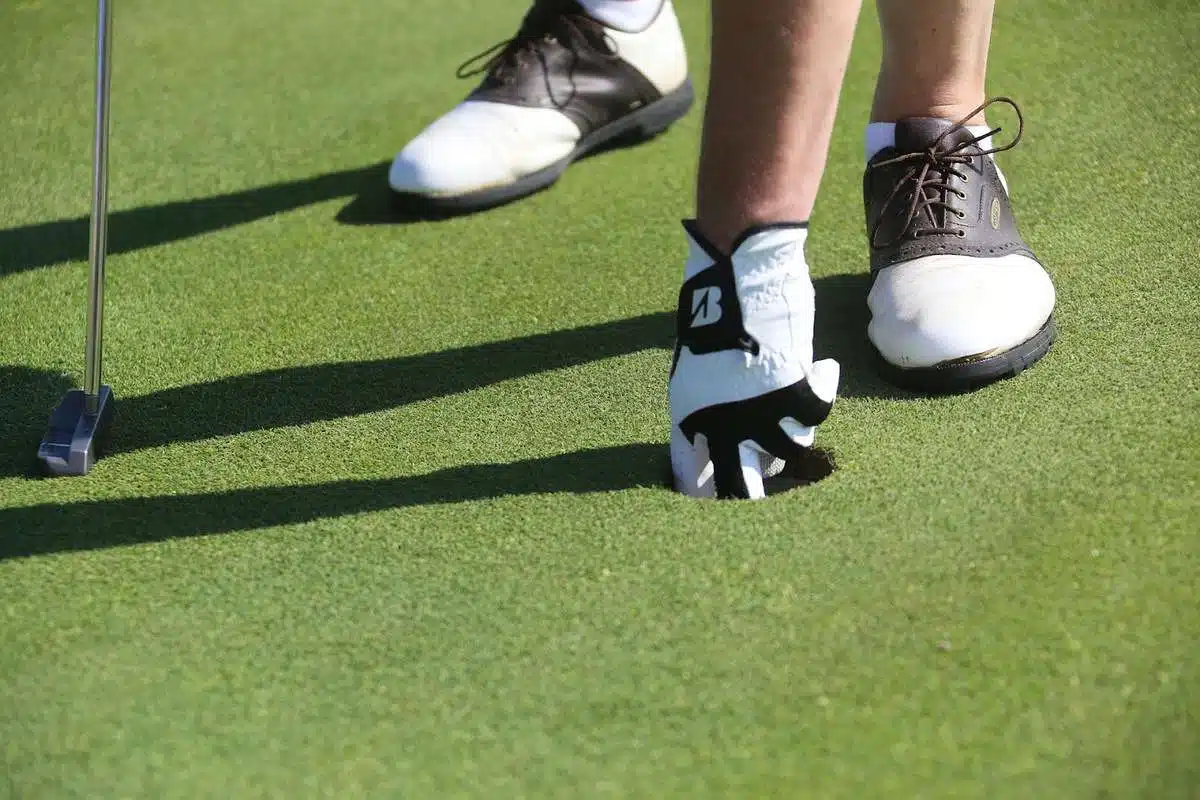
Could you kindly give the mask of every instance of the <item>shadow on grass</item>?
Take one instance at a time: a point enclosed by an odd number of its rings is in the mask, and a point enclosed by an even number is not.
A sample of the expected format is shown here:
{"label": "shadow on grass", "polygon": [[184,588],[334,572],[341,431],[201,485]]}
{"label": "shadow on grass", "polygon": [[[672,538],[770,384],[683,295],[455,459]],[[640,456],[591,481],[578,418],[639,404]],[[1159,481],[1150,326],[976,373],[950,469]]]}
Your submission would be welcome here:
{"label": "shadow on grass", "polygon": [[37,476],[36,451],[52,412],[65,392],[73,386],[69,377],[57,373],[20,366],[0,365],[0,478],[24,475],[30,477]]}
{"label": "shadow on grass", "polygon": [[[641,443],[595,449],[510,463],[465,465],[422,475],[370,480],[350,480],[311,485],[255,488],[208,494],[143,497],[0,509],[0,561],[61,552],[82,551],[290,525],[369,512],[538,494],[582,494],[652,487],[667,491],[673,484],[667,445]],[[832,454],[817,447],[803,461],[790,462],[783,473],[767,480],[767,494],[774,495],[824,480],[837,469]]]}
{"label": "shadow on grass", "polygon": [[[367,192],[374,199],[376,185],[386,189],[387,161],[360,168],[338,171],[302,180],[290,181],[227,194],[113,212],[109,218],[109,252],[115,254],[131,252],[245,224],[317,203]],[[85,261],[87,256],[89,219],[83,216],[0,230],[0,277],[69,261]],[[394,221],[406,221],[398,216]]]}
{"label": "shadow on grass", "polygon": [[[117,417],[108,453],[130,452],[177,442],[187,442],[360,415],[492,385],[499,382],[651,349],[666,352],[673,346],[673,317],[666,312],[433,353],[387,359],[286,368],[168,389],[137,397],[123,397],[116,379]],[[865,276],[843,275],[818,279],[817,355],[837,358],[844,367],[840,396],[901,396],[870,369],[871,354],[865,340]],[[63,377],[22,367],[0,365],[0,477],[34,474],[36,447],[49,414],[68,385]]]}
{"label": "shadow on grass", "polygon": [[228,378],[208,383],[179,387],[118,402],[121,421],[109,452],[127,452],[179,441],[193,441],[266,429],[300,425],[400,407],[425,400],[459,393],[513,379],[653,348],[665,349],[671,346],[671,323],[667,314],[650,314],[619,321],[443,351],[389,359],[295,367]]}
{"label": "shadow on grass", "polygon": [[[390,163],[385,163],[371,168],[365,172],[363,182],[354,199],[336,215],[337,221],[347,225],[364,226],[405,224],[413,222],[442,220],[488,213],[492,208],[464,212],[432,211],[399,200],[390,188],[387,177]],[[648,143],[646,139],[635,136],[615,139],[578,159],[576,164],[617,151],[638,147]],[[537,191],[550,191],[557,187],[557,182]]]}
{"label": "shadow on grass", "polygon": [[294,524],[361,513],[421,505],[447,504],[515,495],[551,493],[589,493],[662,485],[666,448],[660,444],[632,444],[506,464],[467,465],[418,476],[285,487],[257,488],[210,494],[135,498],[0,509],[0,560],[69,551],[89,550]]}
{"label": "shadow on grass", "polygon": [[[397,204],[386,180],[391,161],[384,161],[366,166],[219,195],[113,212],[109,217],[109,253],[116,254],[131,252],[245,224],[318,203],[345,197],[354,198],[336,216],[337,221],[350,225],[402,224],[437,221],[454,215],[429,213]],[[84,261],[87,257],[89,218],[84,216],[0,230],[0,277],[71,261]],[[616,142],[593,155],[637,144],[630,142]]]}

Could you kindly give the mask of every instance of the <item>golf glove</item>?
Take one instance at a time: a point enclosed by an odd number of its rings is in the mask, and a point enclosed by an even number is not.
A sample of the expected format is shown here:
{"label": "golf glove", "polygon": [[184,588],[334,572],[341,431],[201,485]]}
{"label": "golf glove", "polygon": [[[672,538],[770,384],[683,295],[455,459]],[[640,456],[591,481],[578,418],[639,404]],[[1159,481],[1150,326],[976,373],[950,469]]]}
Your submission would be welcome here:
{"label": "golf glove", "polygon": [[677,340],[669,384],[672,466],[676,490],[694,497],[764,498],[764,479],[782,471],[787,460],[802,458],[814,440],[816,428],[831,412],[839,380],[839,364],[831,358],[813,363],[814,290],[803,252],[808,228],[801,224],[761,226],[746,231],[734,243],[731,256],[724,255],[704,239],[691,221],[684,223],[690,250],[676,318]]}

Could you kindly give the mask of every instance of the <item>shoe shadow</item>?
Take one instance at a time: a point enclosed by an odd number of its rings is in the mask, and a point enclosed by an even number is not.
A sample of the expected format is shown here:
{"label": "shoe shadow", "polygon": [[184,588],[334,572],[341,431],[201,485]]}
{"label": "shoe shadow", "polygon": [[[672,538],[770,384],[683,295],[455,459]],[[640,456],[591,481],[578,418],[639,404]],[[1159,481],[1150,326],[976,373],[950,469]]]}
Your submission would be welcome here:
{"label": "shoe shadow", "polygon": [[[372,165],[210,197],[179,201],[112,212],[109,217],[109,252],[115,254],[127,253],[245,224],[310,205],[364,192],[377,185],[386,189],[386,175],[389,162]],[[84,261],[87,257],[89,218],[77,217],[0,230],[0,277],[70,261]]]}
{"label": "shoe shadow", "polygon": [[[388,182],[389,162],[385,162],[363,172],[359,185],[354,193],[354,199],[340,210],[334,218],[339,223],[353,226],[402,225],[420,222],[438,222],[469,215],[425,208],[403,198],[392,191]],[[477,213],[486,213],[487,209]]]}
{"label": "shoe shadow", "polygon": [[446,469],[423,475],[373,480],[343,481],[312,485],[246,489],[210,494],[177,495],[40,505],[0,510],[0,560],[63,552],[91,550],[295,524],[356,514],[422,505],[437,505],[528,494],[607,492],[660,484],[660,467],[666,451],[662,444],[630,444],[504,464],[478,464]]}
{"label": "shoe shadow", "polygon": [[[472,211],[442,211],[425,208],[417,202],[399,197],[391,190],[387,179],[389,164],[385,163],[363,171],[361,187],[352,201],[340,210],[334,219],[340,223],[353,226],[400,225],[418,222],[435,222],[482,215],[502,208],[505,204]],[[574,163],[578,164],[598,156],[643,145],[667,133],[664,131],[648,139],[633,133],[613,140],[577,159]],[[538,190],[534,194],[554,190],[558,181]]]}

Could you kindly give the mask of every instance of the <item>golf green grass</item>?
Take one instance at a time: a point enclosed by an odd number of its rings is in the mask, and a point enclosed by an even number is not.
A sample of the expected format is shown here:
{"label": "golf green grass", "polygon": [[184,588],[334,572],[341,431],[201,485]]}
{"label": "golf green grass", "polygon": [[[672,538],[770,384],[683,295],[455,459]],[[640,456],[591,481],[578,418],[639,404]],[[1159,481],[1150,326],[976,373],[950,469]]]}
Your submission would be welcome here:
{"label": "golf green grass", "polygon": [[[1200,9],[1189,0],[1008,0],[999,4],[989,91],[1015,97],[1029,121],[1022,144],[1002,157],[1023,231],[1057,281],[1060,342],[1035,370],[971,395],[927,400],[895,391],[875,376],[865,341],[866,250],[860,194],[861,138],[880,48],[873,11],[864,13],[809,245],[819,303],[817,354],[842,361],[843,395],[818,437],[840,464],[827,481],[755,504],[688,501],[665,490],[666,372],[700,128],[699,108],[659,140],[578,163],[556,187],[523,203],[463,219],[404,223],[387,206],[386,162],[405,141],[467,91],[454,66],[513,30],[521,5],[478,0],[118,2],[116,18],[106,376],[121,410],[112,452],[87,479],[37,479],[34,454],[51,407],[82,376],[94,17],[90,1],[11,0],[0,12],[0,797],[433,797],[1200,798],[1200,346],[1200,165]],[[707,83],[706,4],[681,0],[695,80]]]}

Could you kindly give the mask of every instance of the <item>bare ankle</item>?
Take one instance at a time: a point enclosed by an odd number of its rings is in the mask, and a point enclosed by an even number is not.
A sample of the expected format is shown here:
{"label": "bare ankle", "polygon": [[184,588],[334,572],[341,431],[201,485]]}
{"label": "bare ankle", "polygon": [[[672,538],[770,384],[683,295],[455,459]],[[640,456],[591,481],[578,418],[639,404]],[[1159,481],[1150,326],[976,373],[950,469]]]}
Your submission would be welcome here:
{"label": "bare ankle", "polygon": [[870,122],[894,122],[904,119],[920,117],[938,118],[964,122],[968,124],[984,124],[984,115],[980,108],[984,101],[983,88],[923,87],[920,81],[894,81],[881,74],[873,103]]}

